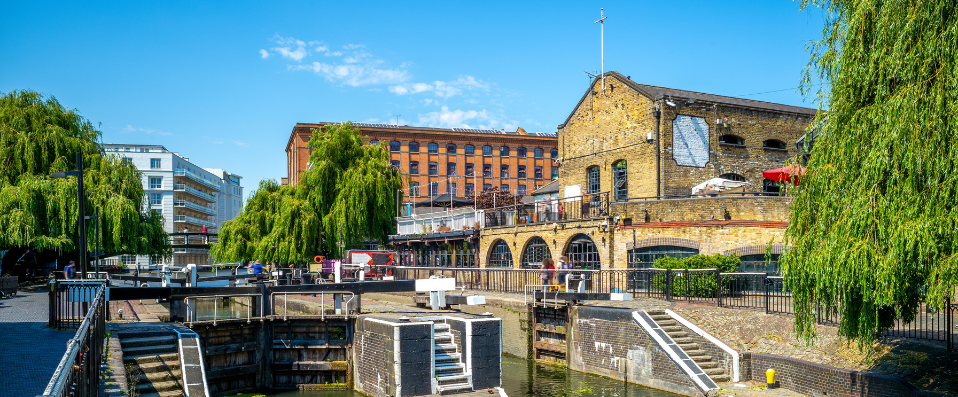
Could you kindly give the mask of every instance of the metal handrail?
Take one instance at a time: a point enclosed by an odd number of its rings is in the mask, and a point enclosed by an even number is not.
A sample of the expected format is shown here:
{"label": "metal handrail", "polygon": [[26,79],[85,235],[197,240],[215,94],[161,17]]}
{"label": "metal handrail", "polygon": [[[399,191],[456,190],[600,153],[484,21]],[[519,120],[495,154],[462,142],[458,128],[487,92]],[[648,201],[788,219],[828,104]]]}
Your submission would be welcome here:
{"label": "metal handrail", "polygon": [[[196,309],[190,305],[190,300],[196,301],[199,299],[214,299],[214,306],[213,325],[217,325],[217,305],[219,298],[234,297],[260,297],[260,316],[261,318],[263,309],[262,304],[262,294],[222,294],[220,295],[210,295],[192,296],[184,298],[184,302],[187,306],[187,319],[189,320],[188,325],[196,322]],[[247,308],[247,318],[246,316],[247,323],[250,323],[252,318],[252,309],[250,304]]]}
{"label": "metal handrail", "polygon": [[[82,320],[74,337],[68,341],[65,354],[61,359],[44,391],[42,396],[52,396],[59,397],[67,395],[67,388],[73,377],[74,371],[73,366],[80,352],[81,345],[89,336],[92,327],[100,325],[107,320],[101,317],[100,311],[105,303],[106,284],[100,281],[101,285],[97,292],[87,313]],[[93,357],[88,359],[92,367],[94,363],[99,364],[95,357],[99,357],[103,352],[95,346],[89,352]],[[90,368],[93,372],[92,376],[99,380],[99,368]],[[86,391],[81,386],[80,391]]]}
{"label": "metal handrail", "polygon": [[190,201],[184,200],[174,200],[174,207],[178,207],[187,208],[206,213],[210,215],[216,215],[217,210],[208,206],[199,205]]}
{"label": "metal handrail", "polygon": [[187,170],[183,169],[178,169],[173,172],[174,176],[186,176],[209,187],[213,188],[218,191],[220,190],[219,184],[205,179],[201,176],[197,174]]}
{"label": "metal handrail", "polygon": [[[283,292],[270,292],[270,302],[271,308],[275,307],[275,295],[282,294],[284,297],[284,308],[283,321],[288,321],[288,295],[292,294],[295,295],[303,295],[308,294],[313,295],[320,294],[321,305],[320,316],[321,320],[325,319],[325,294],[334,295],[349,295],[350,299],[343,303],[346,308],[348,308],[350,303],[355,299],[355,293],[347,291],[337,292],[333,293],[327,292],[291,292],[285,291]],[[270,320],[276,318],[271,309]]]}
{"label": "metal handrail", "polygon": [[208,201],[215,202],[216,200],[215,196],[211,195],[189,186],[184,184],[174,184],[174,191],[186,192],[208,200]]}

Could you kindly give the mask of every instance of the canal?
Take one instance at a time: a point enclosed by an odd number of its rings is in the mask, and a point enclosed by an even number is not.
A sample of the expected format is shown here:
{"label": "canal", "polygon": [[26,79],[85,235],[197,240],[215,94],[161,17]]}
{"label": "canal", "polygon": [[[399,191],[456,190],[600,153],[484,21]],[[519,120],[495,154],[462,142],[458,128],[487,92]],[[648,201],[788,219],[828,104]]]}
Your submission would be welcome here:
{"label": "canal", "polygon": [[[610,397],[673,397],[679,395],[663,391],[589,374],[573,371],[564,368],[513,357],[503,356],[502,385],[509,397],[541,396],[548,397],[583,397],[587,396]],[[361,393],[349,391],[287,391],[267,395],[271,397],[361,397]]]}

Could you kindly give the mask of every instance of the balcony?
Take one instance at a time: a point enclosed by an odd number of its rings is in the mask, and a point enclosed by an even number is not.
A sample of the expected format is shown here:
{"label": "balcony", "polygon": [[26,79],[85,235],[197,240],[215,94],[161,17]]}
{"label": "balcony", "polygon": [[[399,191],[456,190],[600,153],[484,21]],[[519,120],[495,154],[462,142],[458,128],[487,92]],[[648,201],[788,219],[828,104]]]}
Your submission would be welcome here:
{"label": "balcony", "polygon": [[209,254],[209,249],[197,248],[173,248],[173,254]]}
{"label": "balcony", "polygon": [[220,189],[219,183],[205,179],[200,175],[187,170],[182,169],[178,169],[173,172],[174,177],[185,177],[197,182],[215,191],[219,191]]}
{"label": "balcony", "polygon": [[183,215],[174,215],[174,222],[180,222],[189,223],[200,226],[205,226],[209,228],[212,228],[216,226],[216,222],[213,222],[192,217]]}
{"label": "balcony", "polygon": [[413,215],[409,217],[397,217],[397,235],[416,235],[447,232],[453,231],[472,230],[478,225],[480,229],[483,224],[483,220],[482,211],[477,211],[472,208],[462,208],[451,211],[447,211],[424,214]]}
{"label": "balcony", "polygon": [[517,225],[551,223],[566,221],[595,219],[609,216],[609,192],[600,192],[586,195],[523,203],[482,210],[482,227],[512,226]]}
{"label": "balcony", "polygon": [[218,211],[210,206],[205,206],[194,203],[189,201],[183,200],[174,200],[174,208],[185,208],[189,209],[210,215],[216,215]]}
{"label": "balcony", "polygon": [[218,235],[214,233],[169,233],[169,243],[175,248],[207,248],[210,244],[218,243]]}
{"label": "balcony", "polygon": [[184,184],[174,184],[174,192],[185,192],[194,195],[194,196],[211,202],[215,202],[216,200],[215,196],[203,192],[199,190]]}

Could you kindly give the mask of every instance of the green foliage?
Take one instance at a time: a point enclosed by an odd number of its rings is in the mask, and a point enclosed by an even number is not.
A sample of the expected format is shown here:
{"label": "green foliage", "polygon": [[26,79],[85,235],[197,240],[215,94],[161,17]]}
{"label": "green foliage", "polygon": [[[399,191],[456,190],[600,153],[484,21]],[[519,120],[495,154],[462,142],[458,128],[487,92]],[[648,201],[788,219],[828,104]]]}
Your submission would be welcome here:
{"label": "green foliage", "polygon": [[[75,178],[53,179],[48,177],[51,173],[75,169],[75,152],[84,153],[84,178],[86,215],[91,215],[100,207],[100,240],[104,252],[119,254],[144,254],[157,258],[171,255],[167,234],[163,231],[163,218],[146,210],[140,172],[136,168],[114,156],[106,156],[98,142],[101,133],[74,110],[68,110],[53,98],[30,91],[15,91],[0,97],[0,249],[30,248],[63,252],[77,251],[77,182]],[[87,227],[88,251],[94,251],[95,228],[92,220]]]}
{"label": "green foliage", "polygon": [[955,1],[803,1],[802,6],[817,5],[825,9],[827,19],[822,39],[810,45],[811,58],[802,84],[809,93],[813,78],[824,82],[817,94],[829,111],[817,119],[818,136],[803,179],[797,189],[786,239],[789,247],[781,259],[783,273],[793,294],[796,331],[810,341],[815,335],[816,315],[822,311],[839,313],[839,334],[867,346],[896,320],[913,321],[920,299],[939,310],[958,285],[958,147],[958,18]]}
{"label": "green foliage", "polygon": [[[714,272],[687,272],[683,269],[718,269],[724,273],[738,271],[741,261],[738,256],[715,254],[717,255],[696,255],[684,258],[664,257],[656,259],[654,267],[660,269],[682,269],[683,271],[673,271],[672,296],[709,297],[715,295],[715,283]],[[660,291],[667,291],[667,273],[656,273],[652,280],[654,288]]]}
{"label": "green foliage", "polygon": [[720,269],[722,273],[734,272],[738,270],[742,260],[737,256],[716,254],[714,255],[696,255],[684,258],[664,257],[660,258],[655,261],[654,267],[662,269]]}
{"label": "green foliage", "polygon": [[401,175],[389,162],[389,154],[384,145],[364,145],[360,132],[349,124],[324,126],[323,130],[315,130],[310,141],[312,168],[302,174],[298,186],[281,186],[270,180],[261,182],[259,188],[251,194],[243,211],[234,220],[224,223],[219,234],[219,241],[211,250],[219,261],[264,260],[286,262],[308,262],[322,249],[331,255],[341,257],[339,242],[341,237],[346,248],[360,246],[365,238],[387,243],[389,235],[395,232],[394,218],[397,190],[402,187]]}

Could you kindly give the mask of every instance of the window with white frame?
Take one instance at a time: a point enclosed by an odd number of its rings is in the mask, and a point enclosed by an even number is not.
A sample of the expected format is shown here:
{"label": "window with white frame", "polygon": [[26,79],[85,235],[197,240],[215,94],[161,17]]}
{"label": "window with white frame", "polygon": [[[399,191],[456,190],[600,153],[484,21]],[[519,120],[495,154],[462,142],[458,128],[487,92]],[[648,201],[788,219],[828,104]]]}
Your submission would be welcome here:
{"label": "window with white frame", "polygon": [[150,204],[153,205],[162,205],[162,194],[156,193],[150,193]]}
{"label": "window with white frame", "polygon": [[160,158],[151,158],[150,161],[150,168],[153,169],[159,169],[163,168],[161,166],[162,162]]}
{"label": "window with white frame", "polygon": [[149,179],[149,189],[162,189],[162,179],[164,179],[160,176],[150,176]]}

